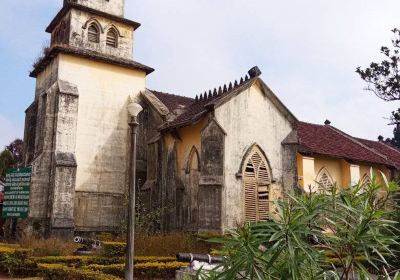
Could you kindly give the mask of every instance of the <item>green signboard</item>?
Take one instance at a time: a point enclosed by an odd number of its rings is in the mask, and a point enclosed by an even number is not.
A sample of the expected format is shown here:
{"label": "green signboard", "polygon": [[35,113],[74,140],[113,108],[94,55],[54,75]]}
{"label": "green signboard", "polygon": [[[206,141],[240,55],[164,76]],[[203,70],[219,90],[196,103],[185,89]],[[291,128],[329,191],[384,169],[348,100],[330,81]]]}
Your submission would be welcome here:
{"label": "green signboard", "polygon": [[15,168],[7,170],[6,175],[5,195],[4,197],[2,217],[5,218],[28,218],[29,200],[30,186],[31,180],[31,176],[32,168]]}

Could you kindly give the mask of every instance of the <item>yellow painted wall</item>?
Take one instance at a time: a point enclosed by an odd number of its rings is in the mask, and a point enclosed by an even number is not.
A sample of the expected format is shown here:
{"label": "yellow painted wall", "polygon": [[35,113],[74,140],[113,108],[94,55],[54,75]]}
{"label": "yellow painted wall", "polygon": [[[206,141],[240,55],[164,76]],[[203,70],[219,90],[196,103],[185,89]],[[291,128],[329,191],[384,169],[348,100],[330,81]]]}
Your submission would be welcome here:
{"label": "yellow painted wall", "polygon": [[383,172],[388,180],[390,181],[391,180],[390,175],[391,177],[390,170],[384,166],[374,165],[375,166],[361,165],[360,168],[360,179],[362,179],[367,173],[370,177],[371,169],[372,166],[372,173],[374,177],[375,175],[377,179],[377,183],[382,184],[384,184],[384,181],[380,172],[379,171]]}
{"label": "yellow painted wall", "polygon": [[298,180],[299,187],[300,186],[304,188],[304,181],[303,176],[304,178],[303,165],[303,156],[301,154],[297,154],[296,160],[297,162]]}
{"label": "yellow painted wall", "polygon": [[352,164],[344,160],[326,157],[318,157],[311,158],[298,154],[297,157],[297,163],[299,180],[299,184],[302,188],[311,184],[315,184],[318,175],[322,168],[326,168],[330,174],[334,182],[340,187],[348,187],[353,183],[357,183],[366,174],[370,174],[370,169],[372,166],[374,174],[377,176],[378,183],[385,184],[379,171],[378,170],[382,171],[386,176],[389,181],[390,179],[390,170],[383,166],[375,165],[362,165]]}
{"label": "yellow painted wall", "polygon": [[76,190],[92,192],[124,193],[127,179],[126,174],[129,153],[128,148],[128,118],[127,105],[132,97],[136,97],[140,91],[145,90],[145,79],[146,75],[144,72],[93,61],[69,55],[60,54],[59,61],[59,79],[67,81],[76,85],[79,92],[79,102],[76,145],[76,157],[78,166],[77,171]]}
{"label": "yellow painted wall", "polygon": [[171,149],[176,141],[177,153],[177,162],[179,174],[183,180],[189,156],[193,146],[197,149],[200,156],[201,152],[201,132],[203,128],[207,125],[207,118],[204,118],[195,124],[185,127],[178,129],[179,139],[177,139],[169,133],[164,136],[164,142],[166,146]]}

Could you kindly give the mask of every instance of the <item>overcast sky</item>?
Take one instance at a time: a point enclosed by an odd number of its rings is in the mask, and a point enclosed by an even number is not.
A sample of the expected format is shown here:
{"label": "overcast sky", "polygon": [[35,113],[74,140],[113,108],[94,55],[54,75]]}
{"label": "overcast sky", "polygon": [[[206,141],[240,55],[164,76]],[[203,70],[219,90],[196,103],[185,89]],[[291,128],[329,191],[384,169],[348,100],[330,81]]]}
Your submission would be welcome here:
{"label": "overcast sky", "polygon": [[[135,33],[134,54],[135,60],[157,69],[148,78],[148,88],[191,96],[243,76],[253,66],[258,65],[263,73],[262,78],[294,114],[300,120],[317,123],[330,119],[333,125],[355,136],[374,139],[380,134],[389,138],[392,134],[392,129],[385,118],[398,107],[399,103],[386,103],[362,89],[366,86],[354,72],[357,66],[367,66],[371,61],[380,59],[379,51],[380,45],[390,45],[391,29],[400,26],[400,1],[352,0],[288,0],[284,1],[260,0],[126,0],[126,17],[143,24]],[[0,148],[17,137],[23,137],[24,111],[33,100],[35,80],[27,76],[35,57],[39,55],[41,46],[50,39],[44,29],[61,7],[62,0],[31,0],[27,1],[1,0],[0,39]]]}

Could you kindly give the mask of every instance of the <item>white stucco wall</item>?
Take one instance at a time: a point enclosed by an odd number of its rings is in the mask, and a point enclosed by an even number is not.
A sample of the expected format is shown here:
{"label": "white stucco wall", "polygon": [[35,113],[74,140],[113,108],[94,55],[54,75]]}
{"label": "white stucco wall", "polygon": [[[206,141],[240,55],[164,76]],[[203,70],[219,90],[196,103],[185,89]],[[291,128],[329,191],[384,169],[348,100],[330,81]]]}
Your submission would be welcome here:
{"label": "white stucco wall", "polygon": [[126,173],[129,153],[128,148],[128,113],[126,108],[130,96],[135,96],[141,91],[145,89],[145,73],[141,71],[131,70],[120,67],[88,60],[68,55],[60,55],[59,72],[59,79],[67,81],[76,85],[79,91],[79,99],[76,146],[75,153],[78,167],[77,171],[76,190],[88,192],[123,193],[126,185]]}
{"label": "white stucco wall", "polygon": [[270,188],[275,189],[280,188],[282,177],[282,162],[281,143],[287,135],[291,132],[292,128],[289,122],[278,110],[268,98],[264,95],[259,86],[255,83],[252,87],[233,98],[221,106],[215,109],[215,117],[218,122],[226,132],[225,145],[225,172],[224,177],[225,185],[222,197],[222,205],[223,229],[234,227],[239,223],[243,222],[244,218],[243,206],[244,204],[244,197],[241,178],[237,178],[236,175],[239,170],[241,162],[247,151],[254,143],[258,144],[266,155],[271,165],[273,178],[277,182]]}

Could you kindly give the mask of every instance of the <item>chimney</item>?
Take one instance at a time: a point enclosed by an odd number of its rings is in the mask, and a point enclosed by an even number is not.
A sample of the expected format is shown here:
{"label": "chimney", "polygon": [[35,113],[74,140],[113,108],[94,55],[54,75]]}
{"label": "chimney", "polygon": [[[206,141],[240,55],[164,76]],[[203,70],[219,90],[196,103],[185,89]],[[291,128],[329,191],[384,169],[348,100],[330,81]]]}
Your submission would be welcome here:
{"label": "chimney", "polygon": [[330,125],[331,124],[331,120],[330,122],[327,118],[327,120],[325,120],[324,124],[326,125]]}
{"label": "chimney", "polygon": [[248,73],[250,77],[250,78],[254,78],[260,76],[262,73],[260,69],[256,66],[252,68],[248,71]]}

